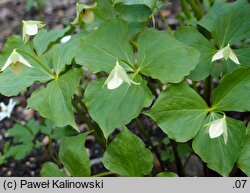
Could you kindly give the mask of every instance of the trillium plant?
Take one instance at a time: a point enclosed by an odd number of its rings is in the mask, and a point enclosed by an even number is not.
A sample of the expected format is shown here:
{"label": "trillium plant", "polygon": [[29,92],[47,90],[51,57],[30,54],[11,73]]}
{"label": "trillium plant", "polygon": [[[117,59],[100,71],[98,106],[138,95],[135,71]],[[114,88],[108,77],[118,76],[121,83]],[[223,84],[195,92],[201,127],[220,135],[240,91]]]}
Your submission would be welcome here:
{"label": "trillium plant", "polygon": [[[188,162],[198,156],[200,165],[204,168],[199,175],[204,176],[218,175],[225,176],[234,176],[236,172],[250,176],[250,127],[248,123],[250,103],[250,3],[246,0],[239,0],[228,2],[224,0],[195,1],[189,0],[179,2],[181,10],[177,17],[179,25],[171,26],[162,12],[173,5],[155,0],[148,1],[142,0],[131,1],[125,0],[94,0],[92,4],[84,4],[79,1],[76,5],[76,16],[61,30],[46,30],[45,22],[29,20],[22,23],[23,34],[9,37],[0,56],[0,94],[11,97],[26,93],[27,98],[27,107],[38,112],[41,120],[49,120],[59,130],[68,130],[59,141],[60,146],[52,161],[44,163],[41,168],[41,176],[162,176],[191,176]],[[91,173],[92,159],[87,150],[85,142],[92,135],[103,150],[101,161],[105,169],[103,173],[97,174]],[[8,106],[1,102],[0,120],[10,118],[15,102],[11,99]],[[156,29],[163,22],[165,30]],[[176,167],[171,167],[171,163],[175,163]],[[53,132],[45,130],[49,135]]]}

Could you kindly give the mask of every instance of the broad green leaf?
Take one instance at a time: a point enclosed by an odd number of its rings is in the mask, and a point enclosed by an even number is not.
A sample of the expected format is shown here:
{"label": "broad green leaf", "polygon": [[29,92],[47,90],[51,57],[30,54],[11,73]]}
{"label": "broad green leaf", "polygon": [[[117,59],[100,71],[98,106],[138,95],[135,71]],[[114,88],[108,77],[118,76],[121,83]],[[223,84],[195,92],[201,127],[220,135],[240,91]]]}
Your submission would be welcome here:
{"label": "broad green leaf", "polygon": [[40,172],[40,176],[43,177],[69,177],[63,172],[62,172],[56,164],[52,162],[47,162],[43,164],[42,167],[41,171]]}
{"label": "broad green leaf", "polygon": [[225,47],[228,43],[231,44],[235,43],[250,36],[250,19],[249,21],[250,13],[250,3],[246,0],[239,0],[232,3],[225,3],[225,0],[216,1],[216,2],[206,15],[198,23],[209,31],[210,31],[215,41],[220,48]]}
{"label": "broad green leaf", "polygon": [[70,26],[67,27],[61,30],[53,30],[49,31],[45,30],[39,30],[38,34],[34,37],[33,44],[34,42],[34,48],[35,48],[38,55],[40,55],[44,53],[49,47],[50,46],[54,43],[55,43],[66,34],[70,32],[71,28]]}
{"label": "broad green leaf", "polygon": [[132,65],[134,59],[132,47],[129,45],[128,30],[127,24],[123,21],[119,20],[114,21],[107,21],[102,23],[99,28],[90,35],[84,42],[80,50],[76,54],[76,62],[81,65],[87,67],[91,71],[95,73],[97,72],[104,71],[109,73],[114,67],[116,63],[117,59],[124,61]]}
{"label": "broad green leaf", "polygon": [[14,142],[27,143],[28,143],[32,142],[38,132],[39,132],[40,126],[34,119],[31,119],[28,123],[24,125],[16,124],[10,129],[7,131],[7,135],[11,137],[14,137]]}
{"label": "broad green leaf", "polygon": [[244,66],[250,67],[250,46],[249,46],[245,48],[242,48],[234,50],[235,53],[241,64]]}
{"label": "broad green leaf", "polygon": [[140,72],[145,75],[159,80],[164,83],[170,82],[175,83],[182,81],[185,76],[189,75],[192,70],[194,70],[199,60],[200,55],[197,50],[182,43],[178,41],[173,37],[166,32],[150,29],[145,31],[139,36],[138,45],[138,67]]}
{"label": "broad green leaf", "polygon": [[199,62],[198,63],[195,69],[190,73],[189,78],[195,81],[202,80],[206,78],[212,72],[212,68],[216,68],[216,64],[215,62],[211,62],[213,56],[217,51],[213,45],[195,28],[193,27],[183,27],[181,28],[180,28],[176,31],[175,36],[178,40],[184,43],[197,49],[201,53]]}
{"label": "broad green leaf", "polygon": [[51,65],[55,71],[56,74],[58,75],[65,69],[66,65],[72,64],[71,63],[75,56],[77,51],[81,50],[82,52],[82,48],[81,47],[87,35],[87,33],[79,33],[76,35],[72,35],[71,39],[67,42],[68,43],[54,45],[46,54],[45,56],[47,60]]}
{"label": "broad green leaf", "polygon": [[22,159],[30,153],[31,153],[31,152],[33,148],[33,143],[28,143],[26,144],[16,145],[11,147],[5,154],[4,157],[6,158],[13,157],[18,160],[21,160]]}
{"label": "broad green leaf", "polygon": [[59,155],[60,159],[73,177],[81,177],[86,176],[84,177],[90,176],[91,171],[90,168],[90,162],[87,151],[85,147],[85,142],[86,138],[89,133],[90,132],[85,132],[85,133],[70,137],[65,137],[61,142],[60,146]]}
{"label": "broad green leaf", "polygon": [[128,22],[129,30],[129,36],[133,38],[135,38],[137,34],[145,29],[149,20],[150,20],[152,13],[156,5],[156,0],[144,1],[139,0],[134,1],[120,0],[114,0],[113,2],[115,10],[117,11],[120,18]]}
{"label": "broad green leaf", "polygon": [[44,117],[52,120],[56,126],[61,127],[68,125],[70,125],[77,130],[79,130],[75,122],[73,111],[73,108],[71,102],[71,98],[75,92],[79,84],[79,80],[81,75],[81,71],[73,69],[54,80],[49,83],[46,88],[43,88],[35,91],[32,95],[28,100],[28,107],[34,109],[39,112],[40,115]]}
{"label": "broad green leaf", "polygon": [[237,166],[248,176],[250,176],[250,124],[248,124],[248,126],[246,130],[245,140],[244,141],[244,145],[240,152],[239,158],[238,158],[237,162]]}
{"label": "broad green leaf", "polygon": [[[33,67],[33,68],[24,67],[22,71],[19,75],[14,74],[12,70],[9,68],[0,73],[0,93],[6,96],[13,96],[18,95],[21,91],[25,89],[37,81],[44,83],[54,78],[52,75],[48,74],[45,70],[40,67],[36,61],[35,61],[30,57],[26,55],[22,54],[29,62]],[[0,67],[2,67],[5,63],[7,59],[14,49],[19,49],[24,51],[31,55],[35,56],[34,55],[30,47],[24,44],[20,36],[11,36],[8,40],[0,56]]]}
{"label": "broad green leaf", "polygon": [[147,82],[137,75],[133,81],[141,83],[138,85],[131,84],[131,87],[126,83],[124,83],[119,87],[113,90],[109,90],[106,86],[103,86],[106,79],[97,80],[89,84],[85,92],[84,99],[89,111],[90,115],[98,124],[101,128],[106,138],[117,128],[121,127],[129,123],[133,119],[137,117],[140,113],[143,107],[148,107],[151,103],[152,99],[152,95],[150,91],[147,86]]}
{"label": "broad green leaf", "polygon": [[227,124],[228,139],[226,145],[224,142],[223,136],[218,137],[213,139],[210,138],[208,132],[208,126],[204,126],[206,124],[216,119],[221,118],[221,115],[213,113],[214,114],[214,118],[210,115],[208,116],[202,128],[197,135],[193,141],[192,145],[194,150],[200,157],[202,161],[206,162],[208,167],[213,170],[217,172],[223,176],[229,176],[230,173],[239,155],[242,145],[244,141],[245,132],[245,128],[242,122],[231,118],[226,118]]}
{"label": "broad green leaf", "polygon": [[179,142],[185,142],[193,138],[197,133],[201,127],[208,112],[209,108],[204,100],[192,89],[185,83],[180,83],[182,84],[171,85],[164,91],[160,95],[153,106],[149,111],[145,112],[145,114],[151,117],[163,131],[167,134],[169,138]]}
{"label": "broad green leaf", "polygon": [[145,5],[149,7],[151,9],[153,9],[155,7],[157,0],[112,0],[112,1],[114,5],[118,4],[122,3],[120,4],[129,5]]}
{"label": "broad green leaf", "polygon": [[114,9],[112,5],[112,2],[111,1],[95,0],[96,4],[97,2],[97,7],[93,10],[96,16],[102,20],[111,20],[115,18],[116,17]]}
{"label": "broad green leaf", "polygon": [[176,173],[172,172],[162,172],[158,174],[157,173],[157,177],[178,177],[178,175]]}
{"label": "broad green leaf", "polygon": [[213,102],[213,109],[221,111],[233,111],[242,112],[249,111],[250,109],[249,97],[250,93],[250,68],[242,67],[235,69],[232,73],[231,73],[224,76],[221,81],[219,85],[214,91],[212,96]]}
{"label": "broad green leaf", "polygon": [[104,166],[109,170],[122,176],[134,177],[142,176],[146,175],[150,173],[153,167],[153,157],[151,153],[145,146],[142,140],[132,133],[125,127],[120,133],[108,146],[104,154],[103,161]]}
{"label": "broad green leaf", "polygon": [[139,22],[144,22],[148,21],[151,14],[151,12],[150,8],[144,5],[127,5],[119,4],[115,6],[116,11],[120,14],[120,17],[124,20],[128,22],[136,22],[141,23]]}

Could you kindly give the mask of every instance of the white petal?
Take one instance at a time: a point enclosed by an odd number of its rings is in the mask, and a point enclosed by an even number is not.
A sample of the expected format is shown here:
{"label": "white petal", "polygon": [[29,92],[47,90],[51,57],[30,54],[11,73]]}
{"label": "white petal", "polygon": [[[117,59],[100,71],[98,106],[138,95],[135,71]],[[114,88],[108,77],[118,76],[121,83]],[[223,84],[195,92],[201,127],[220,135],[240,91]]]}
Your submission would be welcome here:
{"label": "white petal", "polygon": [[11,57],[9,56],[6,62],[2,68],[1,71],[5,70],[12,62],[11,59]]}
{"label": "white petal", "polygon": [[26,24],[25,28],[26,26],[26,30],[25,30],[27,35],[31,35],[29,36],[33,35],[36,35],[38,32],[38,28],[37,24]]}
{"label": "white petal", "polygon": [[212,62],[223,58],[225,56],[223,55],[224,49],[220,49],[217,53],[216,52],[212,58]]}
{"label": "white petal", "polygon": [[4,111],[4,109],[7,109],[6,105],[2,102],[1,101],[0,106],[2,111]]}
{"label": "white petal", "polygon": [[25,65],[29,67],[34,67],[23,57],[21,57],[23,56],[19,54],[19,62],[20,62]]}
{"label": "white petal", "polygon": [[8,113],[10,118],[10,115],[14,108],[16,104],[16,100],[15,102],[13,99],[10,99],[8,106]]}
{"label": "white petal", "polygon": [[231,51],[229,57],[233,62],[239,65],[240,63],[237,57],[234,53],[235,52]]}
{"label": "white petal", "polygon": [[64,37],[60,40],[61,45],[62,44],[63,44],[67,42],[71,39],[71,35],[68,35]]}
{"label": "white petal", "polygon": [[223,124],[224,120],[223,119],[219,119],[221,120],[218,120],[218,122],[216,122],[211,125],[210,124],[209,130],[209,134],[210,138],[214,138],[218,137],[223,134]]}
{"label": "white petal", "polygon": [[8,117],[8,114],[6,112],[0,112],[0,120],[1,122],[4,118]]}
{"label": "white petal", "polygon": [[111,90],[119,87],[123,82],[123,81],[120,76],[116,73],[115,73],[113,77],[107,84],[107,88]]}

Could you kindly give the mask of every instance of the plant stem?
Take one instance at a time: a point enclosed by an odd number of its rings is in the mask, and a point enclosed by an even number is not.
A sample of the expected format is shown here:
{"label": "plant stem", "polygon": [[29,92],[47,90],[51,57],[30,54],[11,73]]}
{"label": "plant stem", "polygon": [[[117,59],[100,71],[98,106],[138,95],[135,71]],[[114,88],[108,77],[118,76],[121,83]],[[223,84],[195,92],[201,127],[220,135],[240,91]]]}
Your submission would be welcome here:
{"label": "plant stem", "polygon": [[174,34],[169,25],[166,19],[163,15],[160,9],[156,7],[156,8],[158,12],[166,27],[171,35],[175,35]]}
{"label": "plant stem", "polygon": [[182,165],[181,160],[178,154],[177,148],[177,144],[174,140],[170,139],[170,143],[174,154],[176,166],[177,168],[177,172],[180,177],[184,177],[185,175]]}
{"label": "plant stem", "polygon": [[116,175],[115,173],[111,172],[105,172],[91,176],[94,177],[103,177],[107,176]]}
{"label": "plant stem", "polygon": [[182,10],[188,19],[192,18],[191,17],[190,11],[188,6],[186,0],[181,0],[180,3],[181,10]]}
{"label": "plant stem", "polygon": [[84,122],[85,123],[86,123],[90,130],[94,130],[94,129],[91,123],[85,116],[78,106],[73,102],[75,101],[72,101],[72,104],[75,109],[81,118]]}
{"label": "plant stem", "polygon": [[[91,122],[84,114],[79,107],[75,104],[73,100],[72,99],[72,104],[74,108],[75,108],[82,120],[86,123],[90,130],[96,131],[93,133],[96,139],[99,143],[105,150],[106,146],[106,142],[101,130],[97,124]],[[88,112],[87,113],[87,108],[86,106],[81,100],[78,96],[79,95],[74,94],[74,98],[76,99],[86,112],[87,114]]]}
{"label": "plant stem", "polygon": [[148,143],[149,143],[152,148],[152,150],[155,154],[155,155],[158,160],[160,164],[161,170],[164,168],[164,164],[162,160],[161,161],[161,157],[156,147],[154,146],[148,133],[144,127],[140,119],[138,118],[135,119],[137,124],[142,132],[146,138]]}
{"label": "plant stem", "polygon": [[211,75],[204,81],[204,100],[208,103],[206,104],[210,105],[211,101],[210,102],[211,98],[211,94],[213,87],[213,81]]}
{"label": "plant stem", "polygon": [[55,78],[56,78],[56,75],[51,72],[49,68],[45,67],[47,66],[45,65],[38,60],[37,58],[30,54],[22,50],[18,49],[16,49],[17,51],[22,53],[30,57],[36,61],[44,70]]}
{"label": "plant stem", "polygon": [[204,9],[200,9],[199,5],[197,3],[196,4],[194,0],[187,0],[189,3],[193,11],[195,16],[198,20],[204,15],[203,10]]}
{"label": "plant stem", "polygon": [[52,144],[52,140],[49,136],[49,143],[48,147],[49,153],[54,162],[59,166],[61,166],[61,163],[59,158],[58,157],[56,153],[56,157],[53,153],[54,152],[53,149]]}
{"label": "plant stem", "polygon": [[77,94],[74,94],[74,97],[85,111],[87,114],[88,112],[88,111],[87,107]]}

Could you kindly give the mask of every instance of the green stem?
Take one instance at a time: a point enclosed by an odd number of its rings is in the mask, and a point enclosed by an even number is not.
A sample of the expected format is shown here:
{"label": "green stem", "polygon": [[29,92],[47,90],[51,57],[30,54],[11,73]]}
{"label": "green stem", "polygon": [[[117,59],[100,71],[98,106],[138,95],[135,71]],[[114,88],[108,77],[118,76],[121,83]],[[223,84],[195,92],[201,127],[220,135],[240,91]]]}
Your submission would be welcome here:
{"label": "green stem", "polygon": [[194,0],[187,0],[189,3],[193,11],[195,16],[198,20],[202,17],[204,13],[203,14],[203,10],[200,10],[199,6],[196,4]]}
{"label": "green stem", "polygon": [[77,94],[74,94],[74,97],[85,111],[87,114],[88,112],[88,111],[87,107]]}
{"label": "green stem", "polygon": [[116,173],[110,172],[105,172],[91,176],[94,177],[103,177],[107,176],[116,175]]}
{"label": "green stem", "polygon": [[204,11],[201,3],[200,0],[195,0],[196,3],[198,8],[199,8],[200,13],[203,17],[204,14]]}
{"label": "green stem", "polygon": [[54,155],[53,152],[54,152],[53,149],[52,144],[52,140],[49,136],[49,143],[48,147],[49,153],[54,162],[59,166],[61,166],[61,163],[59,157]]}
{"label": "green stem", "polygon": [[182,10],[188,19],[192,18],[191,17],[190,11],[187,3],[186,0],[181,0],[180,3],[181,10]]}
{"label": "green stem", "polygon": [[138,45],[137,45],[135,41],[134,43],[134,41],[130,39],[131,40],[129,40],[131,44],[136,51],[138,50]]}
{"label": "green stem", "polygon": [[176,166],[177,168],[177,172],[180,177],[184,177],[185,175],[182,165],[181,160],[178,154],[177,148],[177,144],[174,140],[170,139],[171,146],[174,154]]}
{"label": "green stem", "polygon": [[[72,104],[74,108],[75,108],[82,120],[86,123],[90,130],[96,131],[93,133],[96,139],[99,143],[105,150],[106,146],[106,141],[103,135],[101,130],[97,124],[91,122],[84,114],[79,107],[75,104],[73,100],[72,99]],[[87,107],[86,106],[79,97],[78,95],[74,94],[74,99],[76,99],[81,106],[86,111],[84,112],[88,113]]]}
{"label": "green stem", "polygon": [[166,27],[171,35],[175,35],[174,34],[169,25],[166,19],[163,15],[159,8],[156,8],[158,12]]}
{"label": "green stem", "polygon": [[85,123],[86,123],[89,128],[89,130],[94,130],[94,129],[91,123],[85,116],[78,106],[77,106],[73,100],[72,99],[72,104],[75,109],[81,118],[84,122]]}
{"label": "green stem", "polygon": [[158,160],[159,161],[161,170],[164,168],[164,164],[159,153],[158,152],[157,148],[154,146],[148,133],[144,127],[140,119],[138,118],[135,119],[137,124],[145,137],[146,137],[147,141],[150,145],[152,147],[152,151],[154,152],[156,157]]}
{"label": "green stem", "polygon": [[45,67],[47,66],[45,65],[38,60],[37,58],[30,54],[22,50],[18,49],[16,49],[17,51],[22,53],[30,57],[38,63],[44,70],[55,78],[56,78],[56,75],[51,72],[49,68]]}
{"label": "green stem", "polygon": [[210,75],[209,78],[208,76],[204,83],[204,100],[208,103],[206,104],[210,105],[211,99],[211,94],[213,85],[212,78]]}
{"label": "green stem", "polygon": [[126,61],[125,60],[117,59],[117,60],[122,62],[128,66],[135,72],[137,71],[137,69]]}

